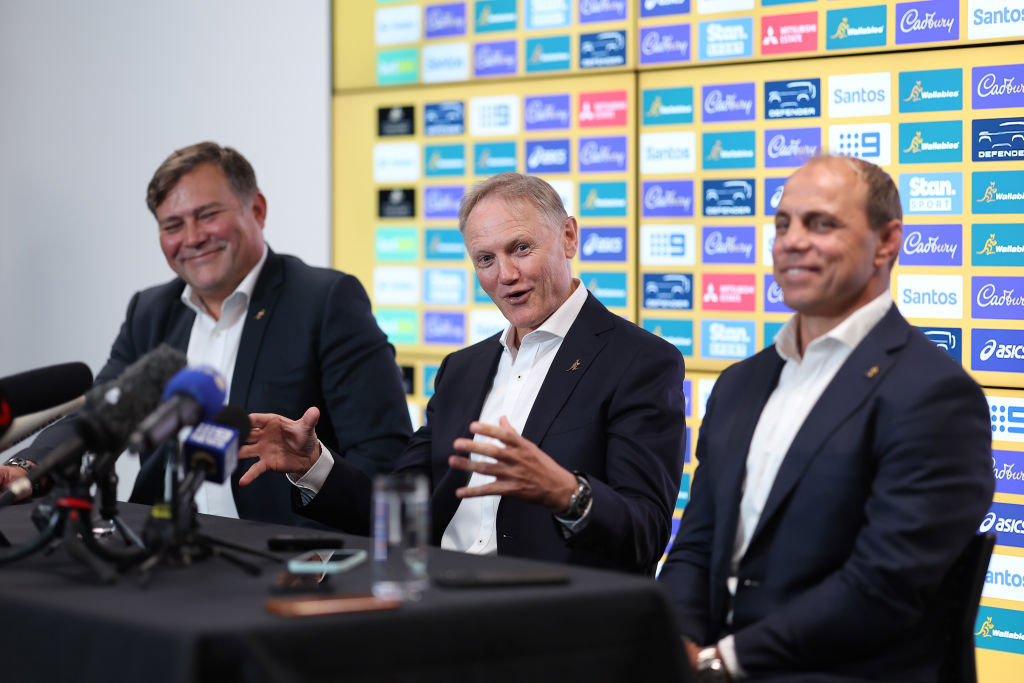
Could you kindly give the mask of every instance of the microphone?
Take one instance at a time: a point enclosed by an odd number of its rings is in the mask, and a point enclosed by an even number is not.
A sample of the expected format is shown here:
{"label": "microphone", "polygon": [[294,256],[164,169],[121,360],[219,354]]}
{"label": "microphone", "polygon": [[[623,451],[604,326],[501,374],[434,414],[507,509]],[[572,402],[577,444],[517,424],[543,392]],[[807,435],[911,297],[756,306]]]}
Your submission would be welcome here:
{"label": "microphone", "polygon": [[28,438],[59,419],[75,411],[84,404],[84,395],[46,410],[41,410],[17,417],[10,422],[7,432],[0,437],[0,452],[4,451],[10,447]]}
{"label": "microphone", "polygon": [[194,428],[183,444],[183,463],[186,474],[197,472],[203,480],[221,484],[229,481],[238,464],[238,449],[250,433],[252,426],[246,411],[238,406],[228,403],[210,422],[202,422]]}
{"label": "microphone", "polygon": [[55,365],[24,372],[0,379],[0,436],[4,435],[11,427],[16,418],[47,410],[73,400],[89,390],[93,382],[92,372],[85,363],[75,362]]}
{"label": "microphone", "polygon": [[226,386],[223,378],[215,369],[208,367],[184,368],[171,378],[164,389],[161,404],[139,424],[129,438],[129,448],[138,453],[147,453],[181,429],[211,418],[223,407],[226,391]]}
{"label": "microphone", "polygon": [[88,450],[103,453],[120,453],[133,427],[158,405],[161,388],[186,362],[185,354],[164,344],[143,355],[116,379],[89,390],[75,422],[75,435],[58,446],[24,477],[16,478],[0,496],[0,506],[8,504],[32,490],[34,484],[54,469],[76,461]]}

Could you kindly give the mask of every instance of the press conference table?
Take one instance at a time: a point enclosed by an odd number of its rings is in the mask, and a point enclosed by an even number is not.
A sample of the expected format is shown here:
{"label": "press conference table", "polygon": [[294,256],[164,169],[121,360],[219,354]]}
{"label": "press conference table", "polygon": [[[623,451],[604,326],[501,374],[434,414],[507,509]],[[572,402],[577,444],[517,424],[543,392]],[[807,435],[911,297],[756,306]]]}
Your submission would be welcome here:
{"label": "press conference table", "polygon": [[[682,652],[668,602],[660,587],[649,579],[571,566],[567,585],[488,588],[429,588],[420,601],[407,603],[395,610],[297,618],[277,617],[263,609],[272,581],[282,565],[258,559],[263,575],[251,576],[220,558],[210,558],[186,568],[158,567],[144,589],[133,572],[122,575],[114,585],[99,586],[84,567],[60,550],[46,557],[40,554],[0,567],[0,681],[168,681],[531,681],[682,681]],[[278,533],[313,533],[289,527],[200,515],[202,532],[265,550],[268,536]],[[429,559],[431,572],[453,569],[515,570],[550,566],[515,558],[473,557],[432,548]],[[29,521],[30,504],[0,509],[0,530],[15,544],[35,535]],[[337,593],[368,593],[370,577],[366,564],[330,580]],[[122,503],[121,516],[138,531],[149,508]],[[368,547],[366,538],[346,536],[346,547]]]}

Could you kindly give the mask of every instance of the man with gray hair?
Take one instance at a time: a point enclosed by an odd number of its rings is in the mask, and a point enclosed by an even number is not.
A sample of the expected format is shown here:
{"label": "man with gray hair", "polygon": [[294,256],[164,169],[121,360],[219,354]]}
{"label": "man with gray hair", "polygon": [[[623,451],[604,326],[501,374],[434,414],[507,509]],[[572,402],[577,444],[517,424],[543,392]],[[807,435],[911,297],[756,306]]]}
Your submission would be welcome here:
{"label": "man with gray hair", "polygon": [[[443,548],[478,554],[505,554],[651,574],[666,545],[686,451],[682,356],[674,346],[609,312],[571,273],[571,261],[578,248],[578,227],[549,183],[532,176],[504,172],[477,185],[462,200],[459,221],[467,251],[481,285],[509,323],[505,331],[446,357],[438,370],[425,426],[416,432],[398,462],[395,472],[421,472],[428,477],[431,489],[433,540]],[[261,457],[260,468],[301,473],[314,465],[314,431],[275,416],[254,416],[254,436],[239,457]],[[369,479],[343,461],[338,461],[304,514],[361,534],[369,531]]]}
{"label": "man with gray hair", "polygon": [[981,389],[960,366],[902,318],[889,293],[890,274],[902,242],[902,213],[897,188],[882,168],[855,158],[829,156],[811,160],[788,178],[775,218],[774,276],[795,314],[777,334],[774,345],[722,372],[709,399],[697,445],[698,466],[679,531],[659,578],[671,593],[693,665],[707,681],[769,676],[777,680],[851,681],[860,680],[936,681],[947,649],[952,628],[941,588],[954,562],[974,535],[990,504],[993,491],[988,408]]}

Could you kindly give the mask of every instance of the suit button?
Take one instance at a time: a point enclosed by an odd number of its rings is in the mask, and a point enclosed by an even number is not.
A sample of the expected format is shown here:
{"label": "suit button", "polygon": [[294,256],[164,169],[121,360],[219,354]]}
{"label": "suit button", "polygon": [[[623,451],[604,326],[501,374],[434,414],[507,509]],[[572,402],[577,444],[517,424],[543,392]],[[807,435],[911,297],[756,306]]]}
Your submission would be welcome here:
{"label": "suit button", "polygon": [[742,585],[745,587],[760,587],[760,582],[755,580],[749,579],[744,579]]}

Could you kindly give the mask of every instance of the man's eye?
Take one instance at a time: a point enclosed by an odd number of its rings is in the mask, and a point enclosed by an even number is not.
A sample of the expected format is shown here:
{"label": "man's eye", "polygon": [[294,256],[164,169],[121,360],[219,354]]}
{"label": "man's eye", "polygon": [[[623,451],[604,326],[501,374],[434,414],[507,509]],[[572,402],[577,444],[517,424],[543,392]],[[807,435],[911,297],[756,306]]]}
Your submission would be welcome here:
{"label": "man's eye", "polygon": [[220,211],[208,211],[203,213],[199,215],[199,219],[205,221],[210,220],[216,216]]}
{"label": "man's eye", "polygon": [[525,252],[529,250],[529,246],[525,244],[518,244],[520,245],[516,245],[515,250],[517,253],[521,253]]}
{"label": "man's eye", "polygon": [[170,233],[180,230],[181,226],[180,222],[175,224],[169,224],[160,226],[160,233]]}

